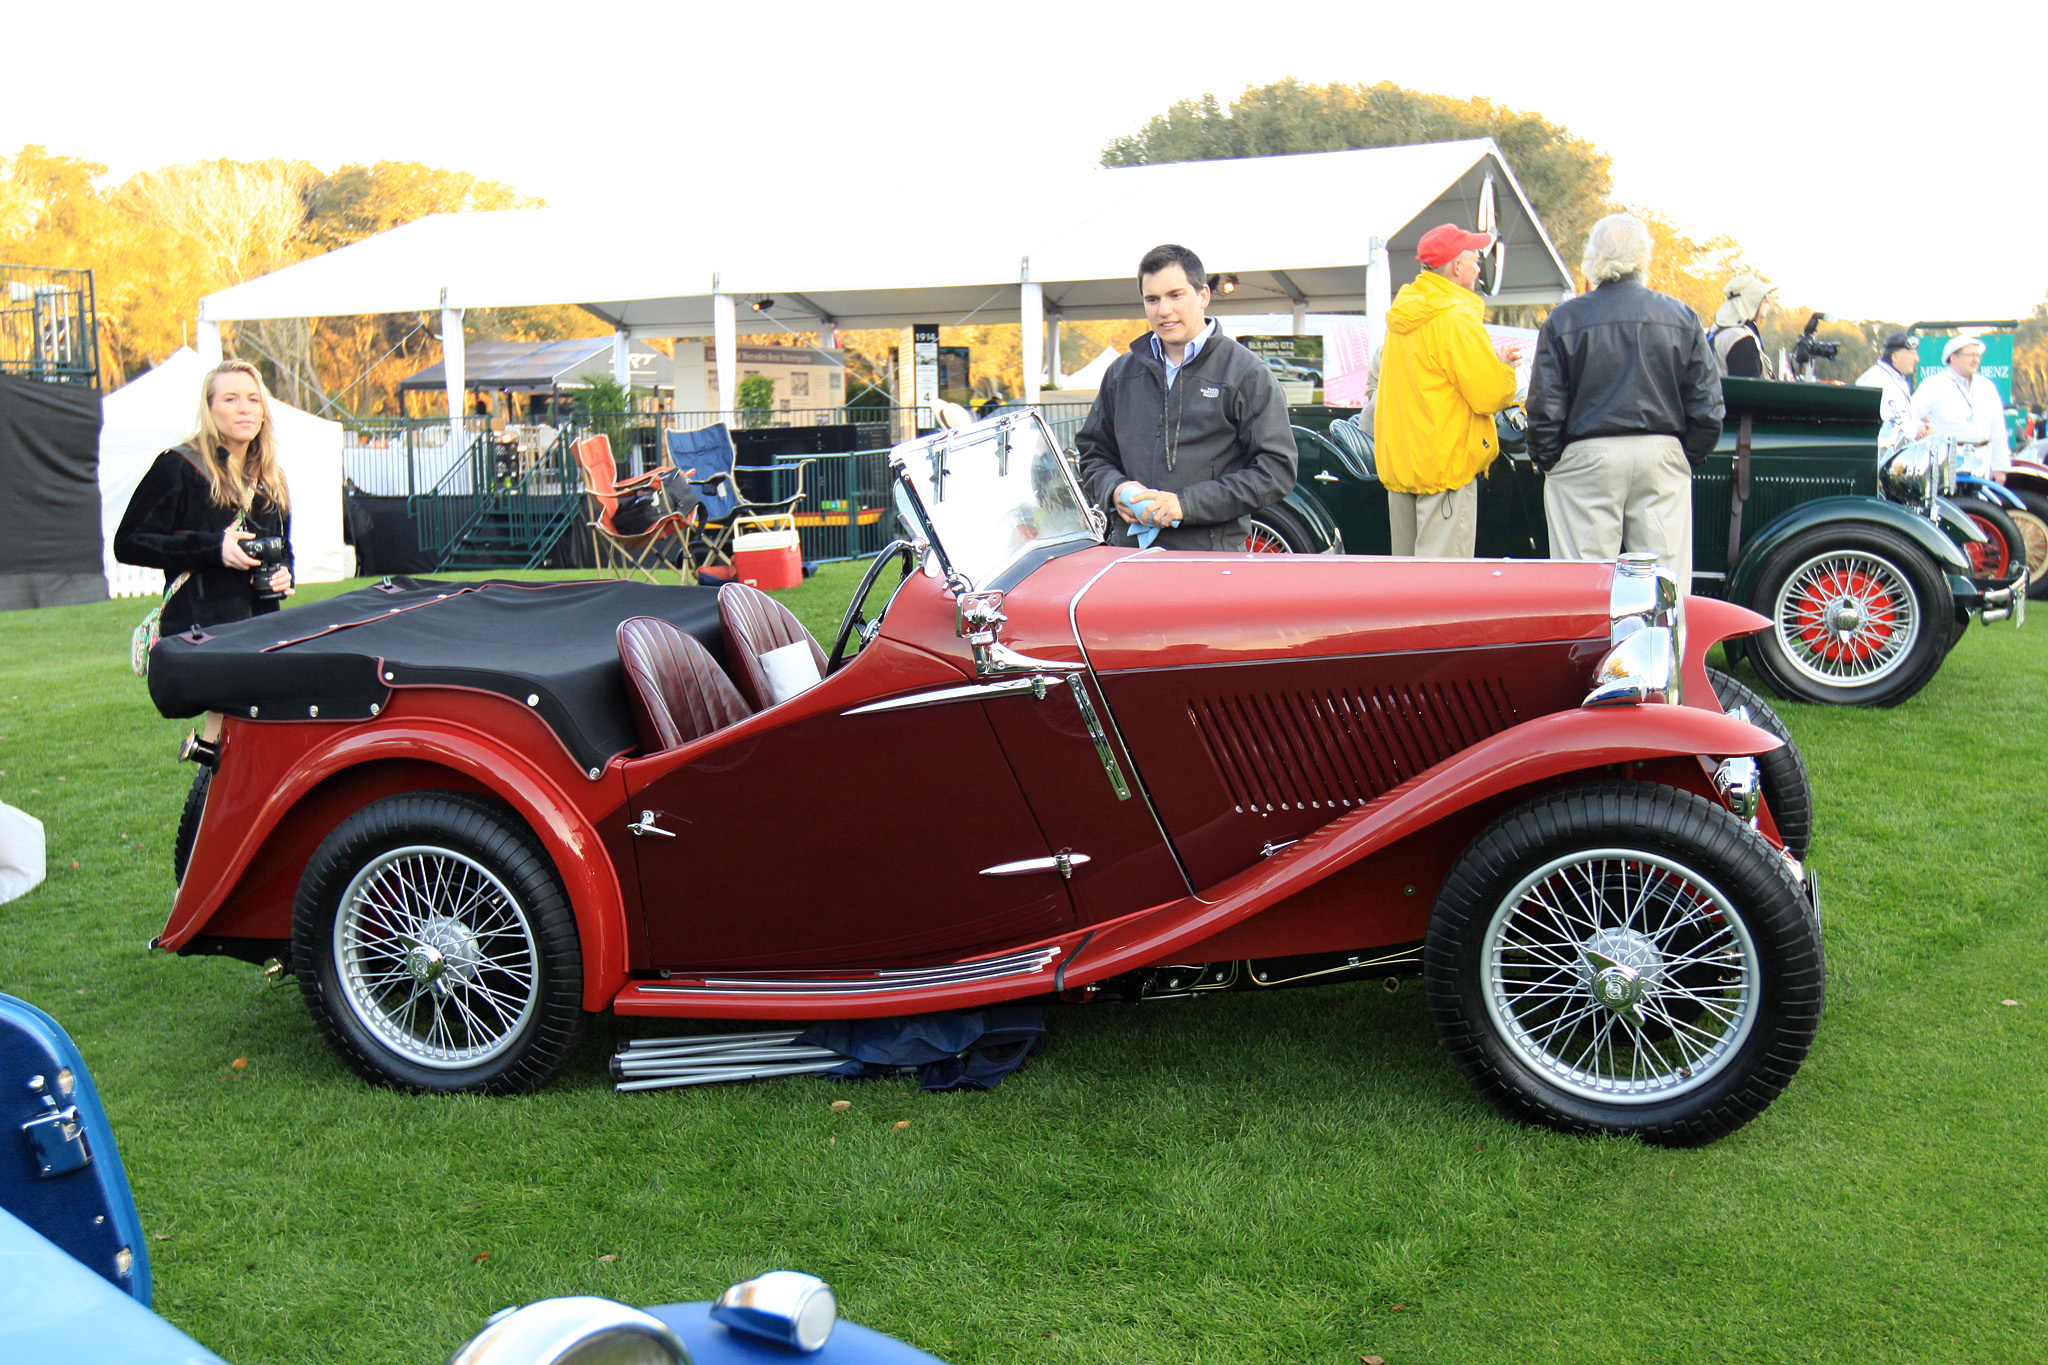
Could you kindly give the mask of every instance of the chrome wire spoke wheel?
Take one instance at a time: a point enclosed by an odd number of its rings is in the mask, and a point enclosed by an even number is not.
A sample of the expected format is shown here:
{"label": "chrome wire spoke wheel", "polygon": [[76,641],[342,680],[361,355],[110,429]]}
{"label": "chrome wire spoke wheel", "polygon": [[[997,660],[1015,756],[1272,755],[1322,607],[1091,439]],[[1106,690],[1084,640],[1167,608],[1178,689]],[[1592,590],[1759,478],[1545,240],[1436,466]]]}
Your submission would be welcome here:
{"label": "chrome wire spoke wheel", "polygon": [[1703,1087],[1728,1066],[1757,1023],[1761,988],[1759,951],[1743,918],[1713,883],[1677,861],[1638,850],[1599,847],[1551,859],[1529,873],[1500,901],[1480,939],[1481,995],[1491,1023],[1515,1055],[1553,1087],[1579,1098],[1621,1105],[1658,1103]]}
{"label": "chrome wire spoke wheel", "polygon": [[332,954],[342,997],[353,1016],[381,1043],[414,1064],[448,1071],[490,1062],[512,1048],[538,1007],[540,956],[536,932],[518,898],[491,868],[463,853],[439,845],[415,844],[392,849],[367,862],[344,888],[332,925]]}
{"label": "chrome wire spoke wheel", "polygon": [[1785,578],[1770,612],[1775,633],[1793,669],[1813,681],[1824,684],[1869,683],[1885,678],[1901,666],[1923,627],[1911,586],[1899,568],[1875,554],[1850,548],[1818,554],[1802,562]]}

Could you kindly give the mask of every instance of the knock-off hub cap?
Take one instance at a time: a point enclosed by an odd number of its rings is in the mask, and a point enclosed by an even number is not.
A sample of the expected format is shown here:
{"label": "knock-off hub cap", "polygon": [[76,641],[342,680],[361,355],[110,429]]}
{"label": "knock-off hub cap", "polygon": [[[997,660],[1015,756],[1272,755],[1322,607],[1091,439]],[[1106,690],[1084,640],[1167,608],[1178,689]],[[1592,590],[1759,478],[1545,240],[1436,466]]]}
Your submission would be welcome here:
{"label": "knock-off hub cap", "polygon": [[446,971],[447,964],[444,954],[431,945],[421,944],[411,949],[406,958],[406,970],[414,980],[426,984],[438,981]]}
{"label": "knock-off hub cap", "polygon": [[1830,614],[1830,625],[1835,632],[1845,636],[1853,634],[1863,626],[1863,614],[1854,603],[1839,603]]}

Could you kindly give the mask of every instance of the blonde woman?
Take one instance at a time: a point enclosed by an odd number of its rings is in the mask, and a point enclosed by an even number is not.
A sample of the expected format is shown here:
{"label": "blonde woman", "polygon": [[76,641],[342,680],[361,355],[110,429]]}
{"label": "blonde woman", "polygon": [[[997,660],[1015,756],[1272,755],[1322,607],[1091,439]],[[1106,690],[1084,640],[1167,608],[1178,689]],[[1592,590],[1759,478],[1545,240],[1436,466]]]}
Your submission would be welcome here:
{"label": "blonde woman", "polygon": [[[278,457],[267,394],[258,370],[246,361],[228,360],[210,371],[204,379],[197,432],[181,445],[160,454],[138,486],[115,534],[114,551],[120,562],[163,569],[167,590],[176,583],[159,621],[162,636],[278,611],[281,599],[292,594],[289,495]],[[282,541],[281,552],[260,560],[244,551],[248,541]]]}

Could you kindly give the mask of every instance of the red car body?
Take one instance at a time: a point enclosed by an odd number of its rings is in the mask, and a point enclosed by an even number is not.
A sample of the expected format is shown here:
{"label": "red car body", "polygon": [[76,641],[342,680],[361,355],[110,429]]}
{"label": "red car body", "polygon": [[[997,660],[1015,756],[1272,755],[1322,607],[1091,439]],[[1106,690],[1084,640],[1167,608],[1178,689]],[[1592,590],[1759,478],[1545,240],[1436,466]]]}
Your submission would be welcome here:
{"label": "red car body", "polygon": [[[793,1020],[914,1014],[1033,997],[1087,998],[1109,985],[1230,963],[1236,985],[1263,983],[1257,964],[1307,962],[1300,976],[1413,974],[1452,868],[1491,822],[1545,794],[1611,781],[1679,791],[1724,811],[1718,764],[1780,749],[1779,737],[1721,709],[1703,661],[1713,643],[1764,627],[1764,618],[1714,599],[1687,599],[1680,647],[1684,704],[1585,705],[1615,638],[1615,564],[1136,552],[1091,542],[1011,574],[995,636],[1013,666],[993,674],[962,617],[965,582],[928,568],[905,577],[864,649],[804,693],[660,753],[633,748],[586,769],[535,707],[490,689],[394,684],[371,716],[337,720],[228,713],[189,859],[158,947],[285,957],[310,860],[350,816],[400,793],[471,793],[510,813],[545,854],[573,914],[581,1010],[668,1017]],[[1748,822],[1773,851],[1783,845],[1768,802]]]}

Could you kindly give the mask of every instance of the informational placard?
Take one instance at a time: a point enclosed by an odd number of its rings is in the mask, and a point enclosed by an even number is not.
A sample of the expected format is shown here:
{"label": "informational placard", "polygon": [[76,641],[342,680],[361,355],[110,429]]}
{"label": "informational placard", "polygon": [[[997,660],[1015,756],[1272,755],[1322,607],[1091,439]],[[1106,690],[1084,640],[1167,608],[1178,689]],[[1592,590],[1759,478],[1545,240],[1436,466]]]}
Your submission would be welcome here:
{"label": "informational placard", "polygon": [[1325,373],[1324,338],[1319,334],[1300,335],[1246,335],[1235,338],[1267,365],[1280,385],[1290,406],[1320,402]]}
{"label": "informational placard", "polygon": [[920,408],[932,408],[940,399],[939,326],[935,323],[918,323],[913,325],[914,404]]}

